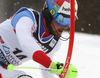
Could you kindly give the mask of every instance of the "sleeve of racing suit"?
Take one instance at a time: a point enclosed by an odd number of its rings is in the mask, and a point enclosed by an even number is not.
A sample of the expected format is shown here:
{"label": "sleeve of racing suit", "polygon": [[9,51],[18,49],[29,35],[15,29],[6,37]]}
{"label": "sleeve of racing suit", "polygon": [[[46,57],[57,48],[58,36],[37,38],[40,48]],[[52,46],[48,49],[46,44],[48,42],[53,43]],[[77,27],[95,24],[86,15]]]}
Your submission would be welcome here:
{"label": "sleeve of racing suit", "polygon": [[21,46],[21,47],[25,53],[25,55],[26,53],[28,57],[33,59],[35,61],[39,63],[45,67],[47,67],[47,69],[50,65],[52,61],[51,61],[50,57],[49,57],[45,54],[37,43],[34,38],[34,36],[32,36],[32,31],[34,31],[34,29],[35,25],[33,20],[29,17],[28,16],[24,16],[20,18],[16,24],[15,30],[16,28],[16,34],[18,39]]}

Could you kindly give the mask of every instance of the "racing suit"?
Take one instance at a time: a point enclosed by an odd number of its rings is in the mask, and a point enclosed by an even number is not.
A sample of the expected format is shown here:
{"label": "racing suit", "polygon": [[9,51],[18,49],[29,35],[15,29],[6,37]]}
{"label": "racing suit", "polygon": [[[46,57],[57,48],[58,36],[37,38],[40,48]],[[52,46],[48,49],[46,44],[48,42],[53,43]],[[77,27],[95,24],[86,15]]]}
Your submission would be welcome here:
{"label": "racing suit", "polygon": [[[59,49],[61,43],[60,39],[56,39],[53,35],[49,34],[49,33],[43,21],[43,15],[39,12],[36,11],[36,10],[24,7],[20,9],[19,9],[15,14],[5,21],[0,24],[0,63],[1,67],[0,67],[2,71],[0,71],[1,75],[2,73],[2,78],[18,78],[16,77],[18,76],[12,77],[12,75],[5,76],[5,71],[9,73],[9,74],[13,74],[13,76],[14,76],[14,72],[18,72],[17,71],[13,71],[12,73],[3,68],[3,67],[7,67],[7,65],[12,64],[15,66],[17,66],[28,60],[32,59],[40,64],[41,67],[44,67],[49,68],[51,62],[53,58],[53,54]],[[51,74],[45,71],[42,71],[43,78],[53,78],[53,74]],[[47,77],[46,74],[46,73],[48,73]]]}

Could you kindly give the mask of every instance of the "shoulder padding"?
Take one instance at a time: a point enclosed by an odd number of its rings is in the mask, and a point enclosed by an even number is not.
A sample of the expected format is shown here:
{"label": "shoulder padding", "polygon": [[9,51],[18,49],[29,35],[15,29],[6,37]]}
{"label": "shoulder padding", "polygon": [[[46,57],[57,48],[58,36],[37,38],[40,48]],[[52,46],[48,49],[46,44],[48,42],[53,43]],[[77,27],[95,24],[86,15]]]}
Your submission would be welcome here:
{"label": "shoulder padding", "polygon": [[11,23],[14,28],[16,27],[16,25],[20,18],[24,17],[28,17],[32,19],[33,20],[33,24],[35,20],[31,11],[24,7],[20,9],[14,14],[14,15],[11,20]]}

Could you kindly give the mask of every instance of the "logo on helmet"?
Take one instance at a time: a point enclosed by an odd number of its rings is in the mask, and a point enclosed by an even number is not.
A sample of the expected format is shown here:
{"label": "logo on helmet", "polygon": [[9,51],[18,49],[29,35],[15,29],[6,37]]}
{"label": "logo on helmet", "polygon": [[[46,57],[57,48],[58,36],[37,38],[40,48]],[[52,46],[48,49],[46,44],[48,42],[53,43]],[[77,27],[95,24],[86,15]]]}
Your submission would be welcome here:
{"label": "logo on helmet", "polygon": [[70,11],[72,9],[63,7],[62,10],[66,11]]}
{"label": "logo on helmet", "polygon": [[71,11],[70,7],[70,3],[69,3],[65,1],[60,8],[58,12],[58,13],[62,13],[65,14],[70,15],[70,9]]}
{"label": "logo on helmet", "polygon": [[53,15],[56,13],[54,9],[53,8],[50,12],[52,16]]}

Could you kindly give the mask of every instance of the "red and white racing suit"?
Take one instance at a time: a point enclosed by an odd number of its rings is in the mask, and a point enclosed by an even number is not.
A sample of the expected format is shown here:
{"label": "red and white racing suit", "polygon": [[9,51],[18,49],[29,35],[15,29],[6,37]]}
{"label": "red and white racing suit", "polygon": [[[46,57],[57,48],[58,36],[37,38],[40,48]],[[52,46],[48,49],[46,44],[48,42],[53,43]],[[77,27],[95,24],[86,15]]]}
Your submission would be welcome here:
{"label": "red and white racing suit", "polygon": [[[49,33],[44,23],[43,22],[43,18],[42,14],[32,9],[26,8],[24,7],[20,9],[9,19],[0,24],[0,63],[1,67],[0,68],[0,72],[2,76],[2,78],[17,78],[17,76],[21,74],[16,71],[9,72],[8,70],[4,69],[3,68],[3,67],[7,67],[7,65],[12,64],[15,66],[19,65],[26,61],[30,59],[32,59],[36,62],[37,62],[42,66],[48,68],[49,68],[50,65],[52,61],[53,54],[59,49],[60,45],[60,40],[55,38],[53,35],[49,34]],[[53,75],[45,71],[42,71],[43,77],[44,78],[53,78]],[[4,74],[6,73],[10,73],[8,75]],[[46,76],[46,73],[48,73],[48,76]]]}

